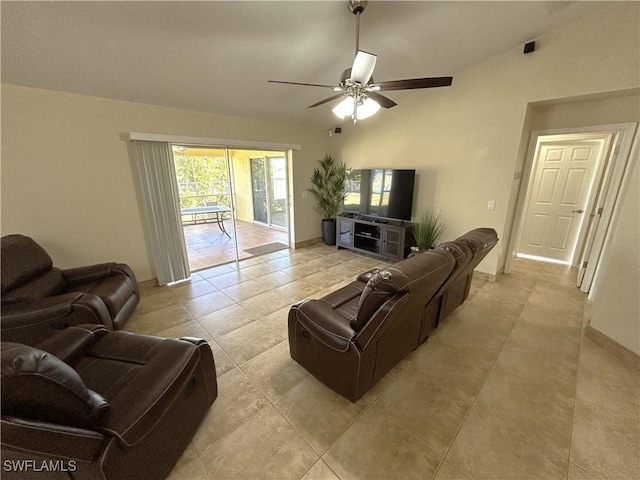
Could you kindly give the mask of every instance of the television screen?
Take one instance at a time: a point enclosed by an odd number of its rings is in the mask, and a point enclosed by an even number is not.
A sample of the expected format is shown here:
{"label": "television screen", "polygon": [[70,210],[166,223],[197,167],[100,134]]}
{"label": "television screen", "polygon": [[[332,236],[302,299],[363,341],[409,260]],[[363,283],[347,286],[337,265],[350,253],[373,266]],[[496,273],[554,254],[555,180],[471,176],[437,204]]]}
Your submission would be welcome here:
{"label": "television screen", "polygon": [[410,220],[412,212],[412,205],[415,174],[415,170],[375,169],[363,170],[351,170],[348,174],[346,180],[346,195],[344,203],[344,211],[350,213],[365,214],[384,218]]}

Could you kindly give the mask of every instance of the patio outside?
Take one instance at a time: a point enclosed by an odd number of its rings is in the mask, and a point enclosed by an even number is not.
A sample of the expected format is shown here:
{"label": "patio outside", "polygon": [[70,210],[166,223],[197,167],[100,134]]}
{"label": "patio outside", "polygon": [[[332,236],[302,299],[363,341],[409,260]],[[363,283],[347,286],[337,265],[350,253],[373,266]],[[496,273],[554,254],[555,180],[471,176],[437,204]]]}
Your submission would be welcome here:
{"label": "patio outside", "polygon": [[[278,226],[286,226],[286,206],[284,201],[273,201],[273,193],[278,191],[277,187],[286,181],[286,166],[283,179],[281,168],[277,174],[269,174],[270,169],[265,169],[262,177],[256,174],[256,165],[270,164],[269,160],[275,152],[198,147],[174,146],[174,159],[187,252],[191,271],[235,261],[235,247],[237,238],[238,260],[288,247],[288,231]],[[230,176],[226,154],[234,174]],[[262,224],[267,219],[275,228]],[[263,208],[269,203],[268,217]],[[235,218],[235,232],[232,210]]]}

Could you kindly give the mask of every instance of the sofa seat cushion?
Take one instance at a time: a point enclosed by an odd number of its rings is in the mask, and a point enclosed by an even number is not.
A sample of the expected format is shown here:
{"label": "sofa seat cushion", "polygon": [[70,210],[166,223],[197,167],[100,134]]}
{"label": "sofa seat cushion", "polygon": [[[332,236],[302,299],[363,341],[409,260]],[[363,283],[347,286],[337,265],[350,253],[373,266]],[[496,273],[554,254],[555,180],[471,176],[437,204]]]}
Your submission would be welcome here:
{"label": "sofa seat cushion", "polygon": [[198,346],[186,341],[133,334],[121,331],[113,331],[103,337],[74,366],[86,384],[90,388],[102,394],[110,402],[112,414],[101,428],[105,431],[117,437],[121,444],[129,446],[136,444],[150,432],[180,395],[193,386],[189,384],[200,358]]}
{"label": "sofa seat cushion", "polygon": [[109,404],[101,395],[88,388],[74,369],[52,354],[36,348],[17,343],[3,342],[1,356],[1,372],[2,414],[35,420],[67,425],[84,428],[89,428],[101,424],[109,412]]}
{"label": "sofa seat cushion", "polygon": [[126,303],[135,293],[135,287],[130,279],[125,275],[121,273],[112,273],[111,275],[101,279],[87,282],[70,284],[68,288],[69,292],[73,291],[85,293],[91,293],[96,295],[104,301],[112,317],[116,317]]}

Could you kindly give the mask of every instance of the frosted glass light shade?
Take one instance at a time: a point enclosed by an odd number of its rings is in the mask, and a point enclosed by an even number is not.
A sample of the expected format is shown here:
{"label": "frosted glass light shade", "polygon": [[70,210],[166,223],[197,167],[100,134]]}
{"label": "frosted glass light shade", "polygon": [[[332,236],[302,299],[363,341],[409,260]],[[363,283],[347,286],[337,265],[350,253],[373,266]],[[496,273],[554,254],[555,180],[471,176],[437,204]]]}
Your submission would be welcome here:
{"label": "frosted glass light shade", "polygon": [[332,109],[333,113],[341,119],[352,116],[354,111],[354,99],[352,96],[348,96]]}
{"label": "frosted glass light shade", "polygon": [[361,120],[367,118],[375,114],[380,109],[380,105],[370,98],[367,98],[357,106],[355,106],[355,102],[353,96],[347,96],[346,98],[332,109],[333,113],[341,119],[348,117],[353,117],[354,113],[354,106],[355,108],[355,120]]}
{"label": "frosted glass light shade", "polygon": [[380,109],[380,105],[375,101],[370,98],[366,98],[362,104],[357,106],[356,113],[357,120],[361,120],[369,117],[375,114]]}

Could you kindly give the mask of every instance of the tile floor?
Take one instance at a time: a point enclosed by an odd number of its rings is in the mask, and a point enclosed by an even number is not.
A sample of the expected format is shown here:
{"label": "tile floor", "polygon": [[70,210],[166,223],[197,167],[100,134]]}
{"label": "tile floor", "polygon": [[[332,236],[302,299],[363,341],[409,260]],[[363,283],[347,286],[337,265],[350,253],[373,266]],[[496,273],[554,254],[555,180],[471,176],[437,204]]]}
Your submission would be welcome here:
{"label": "tile floor", "polygon": [[394,369],[355,405],[323,386],[289,358],[286,325],[288,306],[297,299],[320,296],[350,281],[358,272],[382,265],[379,261],[322,245],[295,250],[286,250],[197,273],[191,282],[169,288],[144,287],[140,305],[126,328],[141,333],[172,337],[199,336],[209,339],[217,365],[219,396],[196,435],[171,474],[170,479],[462,479],[554,479],[583,480],[640,478],[640,377],[636,358],[627,358],[583,331],[585,297],[572,284],[574,272],[560,266],[516,260],[513,274],[502,276],[496,284],[474,279],[470,298],[437,329],[428,341]]}
{"label": "tile floor", "polygon": [[[231,237],[227,237],[215,223],[208,223],[188,224],[183,226],[189,262],[191,270],[195,271],[205,268],[234,261],[234,251],[235,245],[232,219],[224,221],[225,228]],[[288,232],[249,222],[237,220],[236,222],[239,256],[241,260],[252,256],[244,250],[276,242],[289,245]]]}

